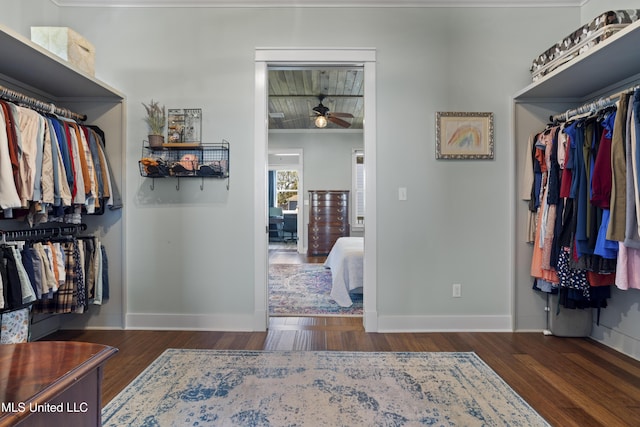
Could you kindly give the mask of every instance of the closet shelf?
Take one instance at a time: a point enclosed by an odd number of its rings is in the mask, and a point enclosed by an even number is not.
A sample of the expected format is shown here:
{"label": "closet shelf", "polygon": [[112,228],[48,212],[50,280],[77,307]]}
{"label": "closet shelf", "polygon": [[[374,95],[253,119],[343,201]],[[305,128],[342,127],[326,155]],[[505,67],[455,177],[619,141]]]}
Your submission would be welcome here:
{"label": "closet shelf", "polygon": [[54,99],[83,98],[101,98],[123,100],[125,96],[106,84],[88,75],[54,54],[5,26],[0,25],[0,58],[12,58],[12,60],[5,60],[0,63],[0,75],[16,78],[20,83],[20,87],[27,85],[31,88],[37,88],[37,93],[42,94],[43,91]]}
{"label": "closet shelf", "polygon": [[612,91],[620,85],[628,85],[640,78],[640,55],[637,55],[637,48],[640,44],[640,21],[636,21],[587,52],[562,66],[521,90],[513,98],[517,100],[558,99],[576,102],[583,102],[598,96],[602,95],[602,91],[608,90]]}

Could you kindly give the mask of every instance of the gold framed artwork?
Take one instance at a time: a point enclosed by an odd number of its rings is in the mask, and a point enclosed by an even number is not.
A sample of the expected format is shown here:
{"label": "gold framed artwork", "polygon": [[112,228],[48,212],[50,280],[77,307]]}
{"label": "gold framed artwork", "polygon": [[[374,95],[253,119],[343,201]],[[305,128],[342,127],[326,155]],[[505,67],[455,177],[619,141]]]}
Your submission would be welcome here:
{"label": "gold framed artwork", "polygon": [[437,112],[436,117],[436,159],[494,159],[493,113],[485,112]]}

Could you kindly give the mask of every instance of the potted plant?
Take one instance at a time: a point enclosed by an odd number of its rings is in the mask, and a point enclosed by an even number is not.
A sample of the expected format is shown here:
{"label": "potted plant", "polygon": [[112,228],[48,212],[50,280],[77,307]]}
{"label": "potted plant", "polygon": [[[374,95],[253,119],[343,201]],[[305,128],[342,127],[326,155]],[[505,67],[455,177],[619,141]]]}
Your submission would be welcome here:
{"label": "potted plant", "polygon": [[166,111],[165,106],[160,106],[158,102],[151,100],[149,105],[142,103],[146,111],[147,115],[144,119],[148,126],[149,130],[149,146],[153,148],[161,148],[164,142],[164,131],[166,123]]}

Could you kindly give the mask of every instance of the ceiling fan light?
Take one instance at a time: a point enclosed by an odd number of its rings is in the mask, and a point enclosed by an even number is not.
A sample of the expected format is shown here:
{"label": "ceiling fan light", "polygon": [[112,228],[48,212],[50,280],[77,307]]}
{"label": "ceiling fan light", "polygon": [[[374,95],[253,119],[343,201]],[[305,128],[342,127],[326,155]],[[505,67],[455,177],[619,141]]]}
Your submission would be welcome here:
{"label": "ceiling fan light", "polygon": [[325,116],[318,116],[315,120],[315,126],[319,128],[323,128],[327,126],[327,120]]}

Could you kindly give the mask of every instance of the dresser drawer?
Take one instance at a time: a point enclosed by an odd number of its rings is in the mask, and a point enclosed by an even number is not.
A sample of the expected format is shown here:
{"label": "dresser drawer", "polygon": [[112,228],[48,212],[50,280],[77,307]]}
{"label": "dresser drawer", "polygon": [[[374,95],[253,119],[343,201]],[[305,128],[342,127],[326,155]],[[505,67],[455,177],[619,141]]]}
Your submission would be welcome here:
{"label": "dresser drawer", "polygon": [[313,201],[308,205],[311,207],[343,207],[343,208],[348,206],[348,202],[346,201],[339,200],[336,200],[332,201]]}
{"label": "dresser drawer", "polygon": [[310,224],[308,228],[309,236],[310,241],[315,236],[316,240],[322,236],[328,236],[332,235],[339,236],[348,236],[350,232],[350,226],[347,224],[334,225],[332,224]]}
{"label": "dresser drawer", "polygon": [[317,202],[324,201],[348,201],[349,191],[310,191],[309,194],[310,198],[310,202],[319,201]]}
{"label": "dresser drawer", "polygon": [[325,230],[329,227],[332,228],[348,226],[348,222],[347,217],[336,217],[338,218],[326,217],[321,216],[317,217],[310,218],[309,226],[315,227],[319,227],[321,229]]}
{"label": "dresser drawer", "polygon": [[309,216],[328,216],[326,215],[335,216],[348,216],[348,208],[349,207],[345,206],[319,207],[317,206],[315,207],[311,207],[309,211]]}
{"label": "dresser drawer", "polygon": [[308,245],[308,253],[311,255],[326,255],[330,252],[338,238],[343,237],[342,235],[333,235],[316,236],[312,236],[309,240]]}

